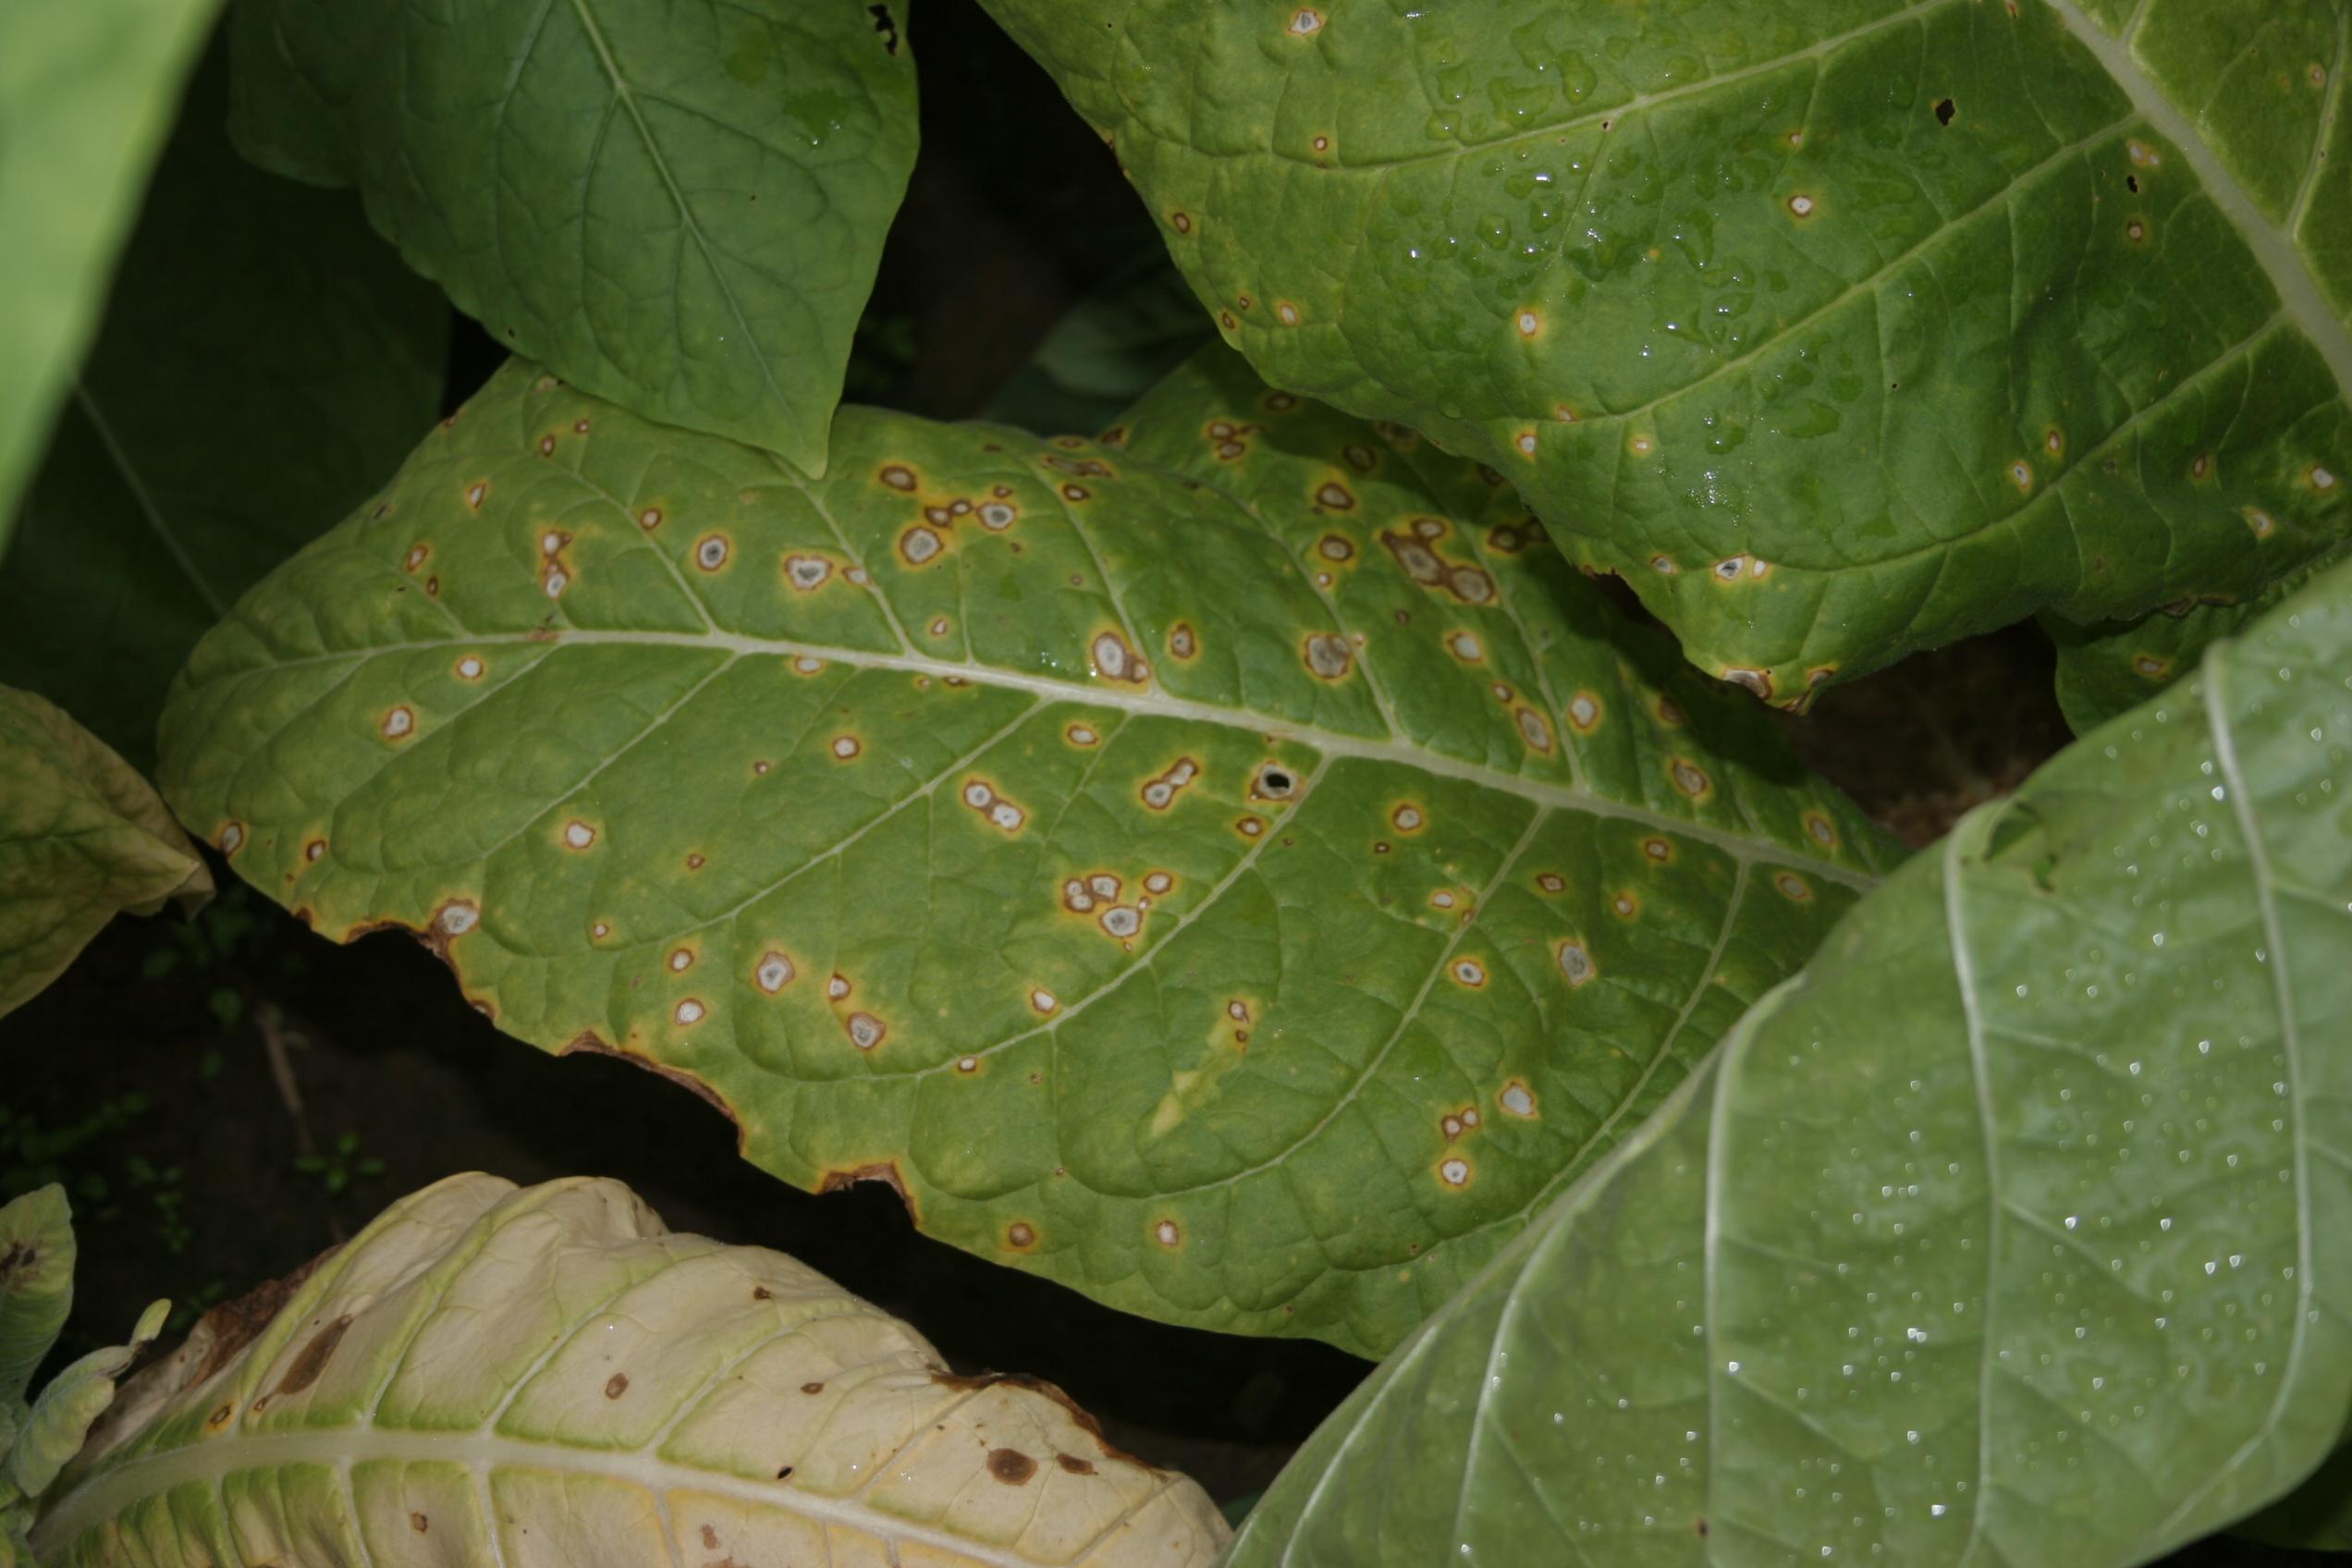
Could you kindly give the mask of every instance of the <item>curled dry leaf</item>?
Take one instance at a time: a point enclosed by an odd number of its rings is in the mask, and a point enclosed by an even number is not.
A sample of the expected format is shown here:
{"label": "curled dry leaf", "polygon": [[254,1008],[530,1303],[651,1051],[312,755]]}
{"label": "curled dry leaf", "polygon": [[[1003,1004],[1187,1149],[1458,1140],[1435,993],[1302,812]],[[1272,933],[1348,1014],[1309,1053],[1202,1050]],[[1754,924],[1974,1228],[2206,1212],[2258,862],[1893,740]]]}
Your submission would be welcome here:
{"label": "curled dry leaf", "polygon": [[215,1311],[177,1353],[129,1384],[32,1534],[44,1562],[79,1567],[159,1562],[503,1563],[506,1568],[668,1568],[678,1562],[946,1568],[1182,1568],[1212,1560],[1227,1530],[1198,1486],[1119,1453],[1057,1389],[1021,1378],[957,1378],[917,1332],[781,1254],[671,1233],[625,1186],[584,1177],[529,1188],[473,1173],[406,1197],[259,1311]]}

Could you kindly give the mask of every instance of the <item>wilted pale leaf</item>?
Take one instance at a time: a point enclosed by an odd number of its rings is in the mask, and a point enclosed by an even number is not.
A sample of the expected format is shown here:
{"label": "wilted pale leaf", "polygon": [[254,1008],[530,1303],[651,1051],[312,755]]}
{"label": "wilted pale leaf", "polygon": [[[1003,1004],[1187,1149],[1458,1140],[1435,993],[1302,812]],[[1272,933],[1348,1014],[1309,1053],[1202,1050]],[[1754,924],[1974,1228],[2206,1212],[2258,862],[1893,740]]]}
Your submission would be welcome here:
{"label": "wilted pale leaf", "polygon": [[80,1568],[187,1562],[530,1568],[672,1568],[677,1562],[855,1568],[1189,1568],[1210,1560],[1228,1532],[1196,1485],[1120,1454],[1059,1390],[1025,1378],[955,1376],[915,1331],[781,1254],[672,1234],[623,1186],[582,1178],[523,1189],[485,1174],[456,1177],[403,1200],[271,1299],[215,1311],[178,1353],[130,1382],[33,1531],[44,1563]]}
{"label": "wilted pale leaf", "polygon": [[1384,1349],[1447,1295],[1553,1192],[1653,1107],[1745,1005],[1795,969],[1886,851],[1851,808],[1794,765],[1750,699],[1705,681],[1553,551],[1508,491],[1467,464],[1265,387],[1219,348],[1151,396],[1110,445],[845,410],[827,481],[804,484],[760,452],[648,424],[518,364],[428,440],[384,495],[255,590],[195,655],[165,719],[165,770],[174,804],[257,886],[338,939],[392,924],[424,934],[499,1025],[548,1049],[621,1050],[702,1086],[738,1121],[747,1158],[807,1188],[881,1179],[938,1235],[1155,1317]]}
{"label": "wilted pale leaf", "polygon": [[6,1480],[21,1498],[39,1498],[83,1446],[87,1433],[116,1399],[116,1378],[130,1367],[141,1348],[157,1338],[170,1310],[168,1300],[152,1302],[137,1321],[128,1343],[102,1347],[71,1362],[41,1390],[24,1418],[12,1432],[6,1451]]}

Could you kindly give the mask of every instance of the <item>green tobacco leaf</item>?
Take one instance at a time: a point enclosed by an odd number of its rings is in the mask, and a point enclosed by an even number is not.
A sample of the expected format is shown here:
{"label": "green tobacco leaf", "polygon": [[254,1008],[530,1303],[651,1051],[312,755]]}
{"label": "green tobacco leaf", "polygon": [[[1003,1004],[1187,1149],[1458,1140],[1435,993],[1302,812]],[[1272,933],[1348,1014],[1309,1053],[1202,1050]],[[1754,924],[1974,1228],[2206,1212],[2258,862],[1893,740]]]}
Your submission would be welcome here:
{"label": "green tobacco leaf", "polygon": [[15,1009],[49,984],[118,911],[150,914],[176,898],[190,912],[210,898],[213,884],[203,863],[147,780],[56,706],[33,694],[0,686],[0,1016]]}
{"label": "green tobacco leaf", "polygon": [[2138,621],[2076,627],[2052,618],[2044,622],[2058,647],[2057,697],[2075,733],[2085,734],[2148,699],[2196,667],[2204,651],[2214,642],[2232,635],[2347,557],[2347,550],[2340,548],[2289,572],[2248,600],[2228,604],[2183,604]]}
{"label": "green tobacco leaf", "polygon": [[0,1208],[0,1422],[20,1418],[31,1380],[56,1341],[70,1311],[76,1246],[66,1192],[53,1183],[19,1196]]}
{"label": "green tobacco leaf", "polygon": [[1442,1300],[1555,1189],[1647,1112],[1749,1001],[1796,968],[1888,851],[1847,804],[1794,766],[1754,703],[1700,679],[1549,547],[1508,491],[1466,464],[1263,386],[1220,348],[1139,406],[1116,447],[845,410],[827,482],[804,484],[761,453],[650,426],[520,364],[507,369],[373,504],[255,590],[194,655],[163,722],[167,796],[256,885],[337,939],[396,925],[423,935],[503,1028],[549,1049],[619,1050],[699,1084],[737,1120],[747,1158],[805,1188],[888,1180],[934,1234],[1149,1316],[1381,1349]]}
{"label": "green tobacco leaf", "polygon": [[1024,1377],[956,1377],[918,1332],[779,1253],[672,1234],[623,1186],[581,1178],[525,1189],[480,1174],[454,1178],[401,1201],[258,1312],[214,1314],[178,1353],[130,1382],[32,1534],[43,1562],[66,1568],[174,1562],[504,1563],[512,1568],[642,1568],[664,1563],[837,1564],[840,1568],[1202,1568],[1228,1533],[1197,1485],[1119,1454],[1060,1390]]}
{"label": "green tobacco leaf", "polygon": [[54,1345],[70,1312],[76,1247],[64,1188],[52,1184],[20,1195],[0,1208],[0,1568],[14,1568],[31,1560],[24,1539],[33,1511],[30,1499],[16,1478],[16,1456],[20,1441],[41,1442],[26,1396],[31,1379]]}
{"label": "green tobacco leaf", "polygon": [[170,680],[198,638],[243,590],[383,482],[439,411],[447,341],[447,306],[367,229],[354,202],[255,171],[237,156],[225,137],[226,70],[218,60],[197,73],[124,258],[99,337],[70,395],[0,574],[0,681],[42,691],[139,767],[152,762],[154,720]]}
{"label": "green tobacco leaf", "polygon": [[1406,424],[1508,472],[1574,559],[1624,575],[1703,668],[1794,704],[1819,685],[2047,607],[2079,622],[2133,616],[2197,594],[2248,595],[2352,529],[2352,116],[2345,114],[2352,0],[2151,0],[2100,6],[2105,32],[2071,3],[1955,0],[1772,0],[1695,6],[1648,0],[1523,0],[1506,7],[1138,0],[1112,19],[1059,0],[987,0],[1117,148],[1199,295],[1269,382]]}
{"label": "green tobacco leaf", "polygon": [[152,1302],[138,1320],[127,1343],[104,1347],[80,1357],[58,1373],[41,1391],[6,1454],[6,1479],[24,1498],[39,1498],[81,1450],[92,1427],[115,1402],[117,1378],[129,1368],[142,1348],[157,1337],[170,1312],[168,1300]]}
{"label": "green tobacco leaf", "polygon": [[2209,656],[2198,678],[2063,753],[2009,802],[1982,808],[1856,908],[1802,977],[1746,1015],[1671,1103],[1554,1206],[1329,1420],[1250,1516],[1231,1564],[1638,1562],[2142,1562],[2286,1492],[2334,1444],[2352,1397],[2352,570],[2340,570]]}
{"label": "green tobacco leaf", "polygon": [[916,151],[914,63],[890,7],[844,0],[751,6],[729,0],[242,0],[235,14],[235,134],[251,157],[283,174],[360,188],[375,226],[501,342],[649,418],[750,441],[819,473],[852,338]]}
{"label": "green tobacco leaf", "polygon": [[179,82],[202,42],[214,0],[13,0],[0,10],[0,547],[5,547],[18,493],[95,320],[116,249],[128,230],[150,163],[169,125]]}

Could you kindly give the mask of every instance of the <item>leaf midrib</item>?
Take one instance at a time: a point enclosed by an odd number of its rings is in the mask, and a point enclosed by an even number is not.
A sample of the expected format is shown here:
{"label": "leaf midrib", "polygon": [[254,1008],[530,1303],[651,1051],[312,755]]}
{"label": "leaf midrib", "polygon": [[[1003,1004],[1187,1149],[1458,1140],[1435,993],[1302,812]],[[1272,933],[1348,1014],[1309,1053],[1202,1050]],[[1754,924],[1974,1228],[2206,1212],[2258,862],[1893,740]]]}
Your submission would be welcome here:
{"label": "leaf midrib", "polygon": [[2297,992],[2291,976],[2289,950],[2278,912],[2277,881],[2250,786],[2238,755],[2235,719],[2229,698],[2232,642],[2223,641],[2209,650],[2202,663],[2212,748],[2233,820],[2241,838],[2267,952],[2266,967],[2279,1023],[2295,1188],[2297,1224],[2296,1309],[2285,1368],[2260,1427],[2157,1527],[2156,1541],[2168,1544],[2219,1486],[2242,1471],[2258,1449],[2278,1430],[2297,1386],[2297,1372],[2309,1344],[2315,1275],[2309,1130]]}
{"label": "leaf midrib", "polygon": [[[636,1485],[658,1500],[681,1490],[719,1496],[752,1509],[778,1510],[903,1543],[916,1543],[996,1568],[1035,1568],[1030,1561],[965,1537],[886,1513],[852,1499],[829,1498],[776,1481],[757,1481],[662,1459],[653,1453],[597,1452],[486,1432],[450,1433],[365,1427],[337,1427],[220,1439],[131,1460],[77,1488],[41,1525],[46,1541],[64,1542],[137,1501],[194,1482],[214,1488],[231,1473],[332,1463],[346,1473],[351,1465],[389,1461],[408,1464],[458,1464],[477,1476],[509,1467]],[[495,1530],[496,1514],[484,1521]]]}
{"label": "leaf midrib", "polygon": [[2285,312],[2315,347],[2331,370],[2342,398],[2352,403],[2352,329],[2330,309],[2315,275],[2288,233],[2261,211],[2249,191],[2233,177],[2185,112],[2172,104],[2134,56],[2130,45],[2139,17],[2122,38],[2108,34],[2090,21],[2076,0],[2046,0],[2071,35],[2092,54],[2108,75],[2129,97],[2137,113],[2186,159],[2204,191],[2242,239],[2279,296]]}
{"label": "leaf midrib", "polygon": [[86,382],[76,380],[71,390],[74,403],[87,421],[136,503],[142,520],[215,619],[227,615],[228,606],[197,567],[186,545],[167,521],[142,476],[103,414]]}
{"label": "leaf midrib", "polygon": [[974,663],[753,636],[718,630],[703,632],[567,630],[484,635],[386,644],[254,667],[244,674],[264,674],[313,665],[408,653],[514,645],[549,651],[565,646],[640,646],[716,651],[736,657],[814,657],[863,669],[894,670],[1122,712],[1206,724],[1296,741],[1326,755],[1405,766],[1525,799],[1542,807],[1635,823],[1718,848],[1744,865],[1761,862],[1799,867],[1857,891],[1876,886],[1878,877],[1758,834],[1753,837],[1603,796],[1588,788],[1529,778],[1467,762],[1395,740],[1353,736],[1282,717],[1174,696],[1159,690],[1123,692]]}
{"label": "leaf midrib", "polygon": [[1948,836],[1942,856],[1942,903],[1954,986],[1966,1046],[1974,1108],[1977,1112],[1987,1200],[1984,1254],[1985,1286],[1978,1329],[1977,1476],[1966,1544],[1960,1560],[1965,1568],[1988,1538],[1987,1517],[1994,1485],[1996,1429],[1991,1415],[2001,1349],[1994,1327],[2001,1292],[2004,1223],[2007,1213],[1993,1078],[1967,917],[1966,856],[1982,852],[1991,834],[1980,831],[1966,836],[1956,830]]}

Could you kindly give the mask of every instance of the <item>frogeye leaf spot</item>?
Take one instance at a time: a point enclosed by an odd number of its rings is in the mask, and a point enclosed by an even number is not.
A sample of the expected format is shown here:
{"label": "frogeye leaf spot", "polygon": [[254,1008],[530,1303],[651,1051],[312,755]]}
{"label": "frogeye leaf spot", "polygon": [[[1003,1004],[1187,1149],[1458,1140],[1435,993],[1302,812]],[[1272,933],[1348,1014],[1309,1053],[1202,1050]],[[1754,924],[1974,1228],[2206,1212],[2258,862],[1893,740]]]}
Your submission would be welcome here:
{"label": "frogeye leaf spot", "polygon": [[[1714,685],[1534,529],[1511,489],[1412,436],[1275,394],[1221,347],[1193,360],[1131,411],[1115,477],[1098,451],[851,407],[837,418],[826,480],[785,474],[765,452],[646,420],[514,362],[365,508],[257,587],[191,661],[163,721],[162,786],[187,821],[241,825],[236,870],[335,933],[395,924],[423,930],[501,1029],[551,1051],[593,1037],[703,1086],[739,1118],[746,1158],[804,1188],[887,1160],[928,1232],[1157,1317],[1220,1329],[1316,1335],[1377,1353],[1497,1253],[1542,1195],[1590,1167],[1752,998],[1796,970],[1844,909],[1898,856],[1846,802],[1794,768],[1766,713]],[[1159,1240],[1192,1192],[1299,1240],[1262,1245],[1219,1229]],[[433,539],[438,600],[384,593],[421,535]],[[430,864],[391,847],[418,820],[465,825]],[[515,539],[566,573],[556,598],[515,583]],[[1486,1096],[1475,1180],[1441,1145]],[[536,450],[544,431],[588,422],[597,434],[552,466]],[[936,533],[953,570],[906,570],[909,526]],[[1224,462],[1203,431],[1252,428],[1248,463]],[[415,705],[415,737],[393,745],[378,727],[395,702]],[[1100,499],[1080,506],[1054,496],[1073,468]],[[1638,878],[1640,919],[1614,911]]]}

